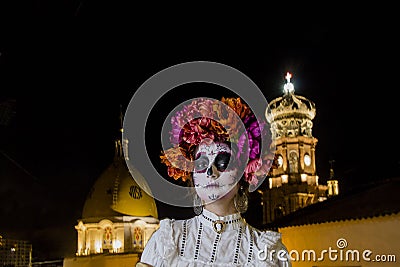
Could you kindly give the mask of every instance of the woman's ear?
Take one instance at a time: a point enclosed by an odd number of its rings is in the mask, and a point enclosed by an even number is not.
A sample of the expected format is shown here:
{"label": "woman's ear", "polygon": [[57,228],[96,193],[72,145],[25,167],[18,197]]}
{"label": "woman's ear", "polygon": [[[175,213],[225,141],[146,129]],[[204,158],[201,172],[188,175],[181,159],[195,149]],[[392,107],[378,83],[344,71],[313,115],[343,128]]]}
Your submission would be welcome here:
{"label": "woman's ear", "polygon": [[243,188],[245,193],[248,194],[249,190],[248,192],[249,187],[249,183],[245,181],[245,179],[243,175],[237,184],[240,188],[242,186]]}

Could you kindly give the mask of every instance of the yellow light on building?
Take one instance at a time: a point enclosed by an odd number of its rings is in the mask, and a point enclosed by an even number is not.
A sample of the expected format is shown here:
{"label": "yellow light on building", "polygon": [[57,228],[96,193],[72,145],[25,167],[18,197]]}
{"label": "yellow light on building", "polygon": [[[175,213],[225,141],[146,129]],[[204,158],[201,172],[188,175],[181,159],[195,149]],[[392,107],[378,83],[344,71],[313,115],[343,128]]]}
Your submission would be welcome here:
{"label": "yellow light on building", "polygon": [[95,243],[95,249],[96,253],[101,253],[102,246],[101,241],[97,240]]}
{"label": "yellow light on building", "polygon": [[285,175],[281,175],[282,183],[288,183],[288,175],[284,174]]}
{"label": "yellow light on building", "polygon": [[120,240],[115,240],[115,242],[113,242],[113,250],[115,253],[119,252],[122,246],[122,244]]}
{"label": "yellow light on building", "polygon": [[338,181],[336,180],[329,180],[327,181],[328,189],[328,196],[332,196],[340,194],[339,193]]}
{"label": "yellow light on building", "polygon": [[307,174],[301,174],[301,182],[307,182]]}
{"label": "yellow light on building", "polygon": [[334,195],[338,195],[339,193],[338,181],[336,179],[334,182]]}

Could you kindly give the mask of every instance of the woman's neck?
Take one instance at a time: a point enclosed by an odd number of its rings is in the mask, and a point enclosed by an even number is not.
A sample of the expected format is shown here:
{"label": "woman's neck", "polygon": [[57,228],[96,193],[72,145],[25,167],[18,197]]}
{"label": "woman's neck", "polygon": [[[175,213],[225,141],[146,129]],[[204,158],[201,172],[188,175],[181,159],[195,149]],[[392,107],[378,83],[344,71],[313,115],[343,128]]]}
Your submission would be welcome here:
{"label": "woman's neck", "polygon": [[237,213],[237,211],[235,208],[234,204],[233,199],[227,199],[221,198],[223,199],[220,199],[211,203],[205,205],[204,208],[213,213],[219,216],[225,216]]}

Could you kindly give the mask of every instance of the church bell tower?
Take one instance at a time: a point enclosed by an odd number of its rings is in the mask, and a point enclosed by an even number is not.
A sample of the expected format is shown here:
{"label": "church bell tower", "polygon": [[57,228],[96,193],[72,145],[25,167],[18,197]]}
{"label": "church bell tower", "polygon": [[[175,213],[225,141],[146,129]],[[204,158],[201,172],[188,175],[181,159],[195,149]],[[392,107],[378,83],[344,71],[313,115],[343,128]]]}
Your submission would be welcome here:
{"label": "church bell tower", "polygon": [[316,108],[314,102],[302,96],[295,94],[294,84],[291,82],[292,74],[287,72],[285,77],[286,81],[284,85],[283,96],[277,98],[271,101],[267,107],[265,115],[267,120],[270,124],[270,128],[278,162],[278,168],[271,170],[268,176],[268,185],[263,195],[263,199],[265,211],[264,220],[265,223],[271,223],[276,219],[309,205],[326,199],[327,185],[319,185],[316,167],[316,160],[315,153],[318,140],[312,134],[313,120],[316,114]]}

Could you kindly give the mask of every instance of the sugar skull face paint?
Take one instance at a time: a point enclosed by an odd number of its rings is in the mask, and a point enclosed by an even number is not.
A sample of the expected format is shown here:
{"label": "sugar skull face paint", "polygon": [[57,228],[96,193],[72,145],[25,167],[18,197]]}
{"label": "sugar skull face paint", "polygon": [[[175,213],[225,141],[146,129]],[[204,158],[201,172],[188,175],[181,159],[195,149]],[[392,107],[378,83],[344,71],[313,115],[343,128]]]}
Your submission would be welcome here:
{"label": "sugar skull face paint", "polygon": [[231,155],[232,152],[227,143],[212,142],[211,144],[201,143],[198,148],[195,155],[196,159],[195,163],[195,167],[193,175],[193,179],[196,191],[200,198],[207,203],[219,199],[227,194],[237,183],[240,177],[237,177],[237,168],[232,168]]}

